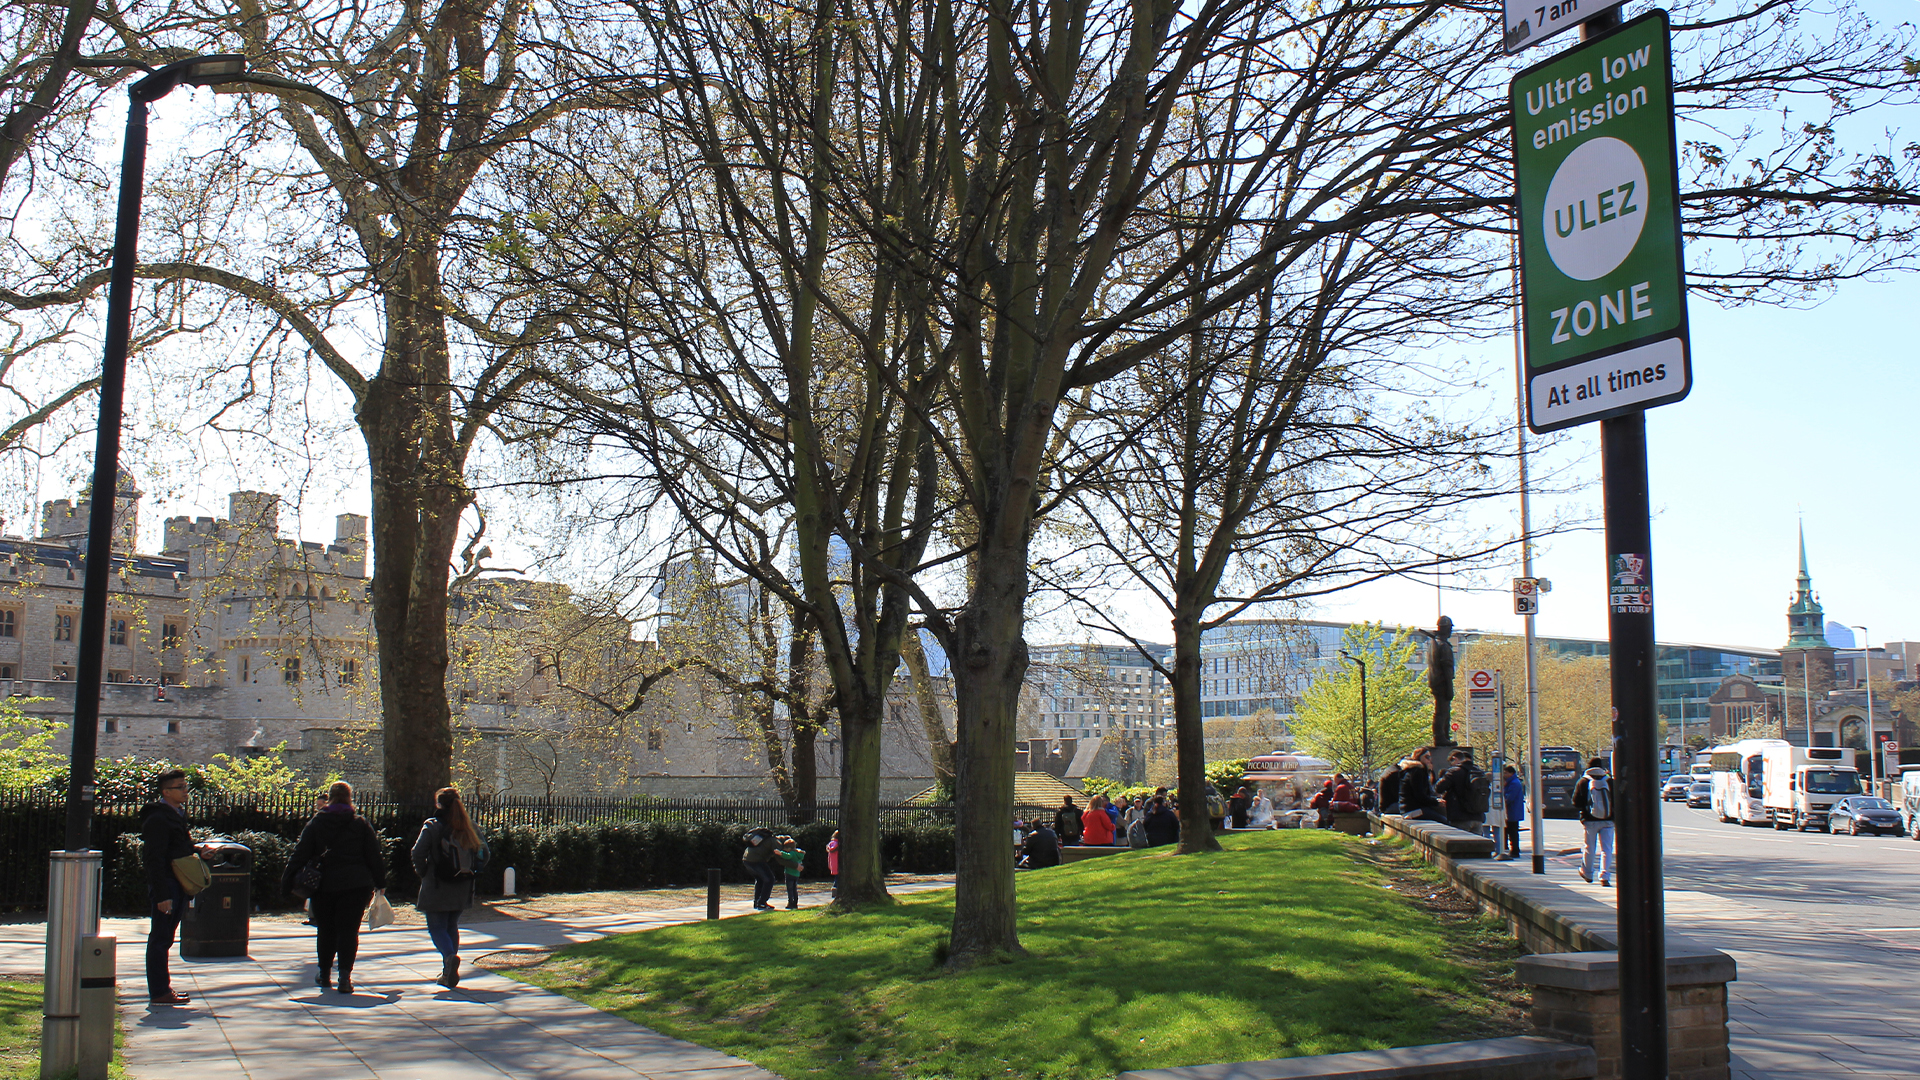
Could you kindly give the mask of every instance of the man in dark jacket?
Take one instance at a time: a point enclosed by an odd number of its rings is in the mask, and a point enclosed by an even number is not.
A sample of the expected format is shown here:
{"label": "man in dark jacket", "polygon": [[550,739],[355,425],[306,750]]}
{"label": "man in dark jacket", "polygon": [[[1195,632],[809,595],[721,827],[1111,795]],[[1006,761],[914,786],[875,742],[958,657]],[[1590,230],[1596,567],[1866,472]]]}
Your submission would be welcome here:
{"label": "man in dark jacket", "polygon": [[1063,805],[1054,815],[1053,830],[1062,842],[1069,845],[1080,845],[1083,833],[1083,813],[1075,804],[1072,795],[1063,796]]}
{"label": "man in dark jacket", "polygon": [[1023,843],[1027,868],[1037,869],[1059,866],[1061,862],[1060,840],[1056,833],[1043,822],[1036,822],[1032,831],[1027,834]]}
{"label": "man in dark jacket", "polygon": [[147,983],[151,1003],[184,1006],[190,997],[171,988],[169,957],[188,899],[172,868],[175,859],[196,854],[184,809],[188,796],[189,785],[185,771],[176,769],[161,773],[153,782],[159,798],[141,809],[142,856],[148,890],[150,929],[146,950]]}
{"label": "man in dark jacket", "polygon": [[1155,796],[1142,820],[1150,847],[1178,843],[1180,834],[1180,823],[1178,815],[1170,808],[1165,797]]}
{"label": "man in dark jacket", "polygon": [[771,830],[764,827],[758,827],[745,834],[746,847],[742,857],[743,866],[754,879],[753,906],[756,911],[773,910],[770,899],[775,883],[772,861],[775,844]]}

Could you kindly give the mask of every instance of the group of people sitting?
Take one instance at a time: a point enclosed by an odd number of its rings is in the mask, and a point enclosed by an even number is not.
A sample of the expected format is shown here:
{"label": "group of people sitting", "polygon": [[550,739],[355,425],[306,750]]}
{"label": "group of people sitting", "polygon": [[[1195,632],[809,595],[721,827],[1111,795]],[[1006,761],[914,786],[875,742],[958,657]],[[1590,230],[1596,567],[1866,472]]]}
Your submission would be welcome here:
{"label": "group of people sitting", "polygon": [[1060,865],[1062,846],[1114,846],[1149,847],[1178,842],[1179,820],[1165,788],[1158,788],[1153,796],[1135,800],[1123,795],[1117,804],[1102,793],[1092,796],[1085,810],[1076,805],[1074,796],[1064,796],[1050,823],[1040,818],[1027,823],[1016,819],[1013,824],[1017,866],[1034,869]]}

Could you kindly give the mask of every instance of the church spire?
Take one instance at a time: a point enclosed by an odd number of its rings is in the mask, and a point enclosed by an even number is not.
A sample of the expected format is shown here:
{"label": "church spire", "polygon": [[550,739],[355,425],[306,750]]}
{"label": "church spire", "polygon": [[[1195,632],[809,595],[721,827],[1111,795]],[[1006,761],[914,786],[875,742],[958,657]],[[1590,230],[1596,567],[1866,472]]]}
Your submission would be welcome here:
{"label": "church spire", "polygon": [[1799,528],[1799,572],[1796,579],[1796,593],[1788,609],[1789,637],[1784,649],[1826,649],[1824,612],[1812,588],[1806,553],[1803,521]]}

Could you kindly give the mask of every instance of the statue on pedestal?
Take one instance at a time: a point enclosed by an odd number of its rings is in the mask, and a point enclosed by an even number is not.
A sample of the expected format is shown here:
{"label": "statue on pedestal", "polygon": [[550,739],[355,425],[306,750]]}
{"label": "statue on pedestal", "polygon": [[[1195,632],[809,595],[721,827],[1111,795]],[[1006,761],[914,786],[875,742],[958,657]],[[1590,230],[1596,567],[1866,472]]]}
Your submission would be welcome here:
{"label": "statue on pedestal", "polygon": [[1435,631],[1428,632],[1429,644],[1427,658],[1427,681],[1434,700],[1432,727],[1433,744],[1437,746],[1450,745],[1454,742],[1451,732],[1451,703],[1453,696],[1455,660],[1451,637],[1454,628],[1451,619],[1443,615],[1439,618]]}

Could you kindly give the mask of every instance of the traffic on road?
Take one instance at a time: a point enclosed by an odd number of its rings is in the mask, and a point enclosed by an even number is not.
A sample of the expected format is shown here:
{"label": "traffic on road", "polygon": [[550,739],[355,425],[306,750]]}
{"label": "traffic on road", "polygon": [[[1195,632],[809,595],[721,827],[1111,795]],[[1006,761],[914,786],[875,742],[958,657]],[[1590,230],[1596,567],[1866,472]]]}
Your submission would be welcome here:
{"label": "traffic on road", "polygon": [[1873,795],[1854,762],[1854,750],[1843,747],[1800,747],[1778,739],[1748,739],[1713,747],[1700,755],[1688,773],[1671,776],[1662,787],[1662,798],[1709,810],[1722,823],[1770,827],[1784,831],[1904,836],[1920,842],[1920,767],[1903,767],[1893,801]]}

